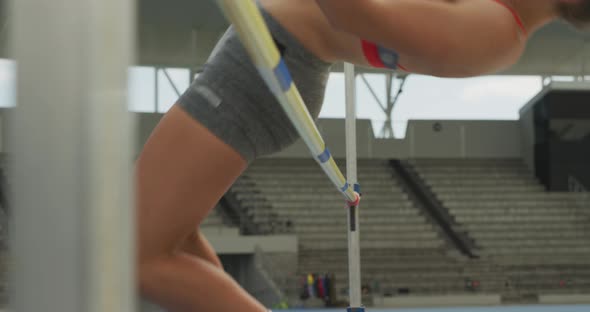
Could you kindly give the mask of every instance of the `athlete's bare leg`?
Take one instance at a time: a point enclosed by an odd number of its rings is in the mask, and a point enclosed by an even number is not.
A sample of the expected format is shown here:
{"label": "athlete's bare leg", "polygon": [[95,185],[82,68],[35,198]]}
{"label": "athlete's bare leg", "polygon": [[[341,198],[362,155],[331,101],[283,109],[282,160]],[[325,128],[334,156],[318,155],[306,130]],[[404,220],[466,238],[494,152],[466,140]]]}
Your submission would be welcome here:
{"label": "athlete's bare leg", "polygon": [[208,245],[200,251],[209,250],[199,256],[186,250],[186,241],[239,175],[245,170],[247,163],[239,154],[212,134],[178,107],[174,107],[162,120],[147,143],[138,161],[136,171],[136,189],[138,236],[138,277],[141,293],[149,300],[170,311],[200,311],[217,312],[234,311],[259,312],[266,311],[264,307],[248,294],[212,261]]}

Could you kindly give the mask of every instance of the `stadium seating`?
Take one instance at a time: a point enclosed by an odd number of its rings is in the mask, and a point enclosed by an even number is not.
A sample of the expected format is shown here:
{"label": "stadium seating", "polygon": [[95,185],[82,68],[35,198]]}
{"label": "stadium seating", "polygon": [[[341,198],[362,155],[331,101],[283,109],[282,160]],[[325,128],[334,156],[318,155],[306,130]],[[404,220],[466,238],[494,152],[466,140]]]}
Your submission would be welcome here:
{"label": "stadium seating", "polygon": [[[399,188],[387,161],[375,160],[361,160],[359,164],[359,180],[364,191],[361,207],[361,233],[363,282],[373,288],[379,287],[382,292],[394,293],[405,290],[418,293],[436,293],[464,290],[464,280],[459,261],[447,255],[448,248],[435,229]],[[261,220],[270,216],[279,216],[291,224],[299,239],[299,272],[303,275],[310,273],[331,273],[336,274],[338,292],[345,294],[347,287],[347,215],[344,200],[327,179],[313,160],[291,159],[265,159],[255,162],[232,189],[244,204],[252,208],[251,213]]]}
{"label": "stadium seating", "polygon": [[430,160],[424,159],[411,161],[417,171],[463,228],[467,230],[480,249],[479,254],[489,259],[501,267],[509,284],[513,287],[537,293],[546,293],[565,292],[569,293],[590,292],[590,201],[587,195],[579,193],[547,193],[520,160]]}
{"label": "stadium seating", "polygon": [[[474,239],[481,259],[469,259],[459,254],[439,233],[439,227],[416,206],[398,183],[399,178],[387,160],[360,160],[358,172],[363,192],[361,208],[362,283],[370,288],[374,294],[391,295],[408,294],[463,294],[472,292],[509,294],[513,293],[556,294],[590,293],[590,202],[587,196],[573,193],[547,193],[520,160],[436,160],[420,159],[409,162],[460,226]],[[346,298],[348,269],[347,244],[347,216],[344,201],[313,160],[297,159],[262,159],[254,163],[231,189],[248,216],[268,234],[293,231],[299,238],[299,274],[318,273],[336,274],[336,292]],[[469,287],[470,281],[477,281],[476,289]],[[218,224],[213,214],[210,224]]]}

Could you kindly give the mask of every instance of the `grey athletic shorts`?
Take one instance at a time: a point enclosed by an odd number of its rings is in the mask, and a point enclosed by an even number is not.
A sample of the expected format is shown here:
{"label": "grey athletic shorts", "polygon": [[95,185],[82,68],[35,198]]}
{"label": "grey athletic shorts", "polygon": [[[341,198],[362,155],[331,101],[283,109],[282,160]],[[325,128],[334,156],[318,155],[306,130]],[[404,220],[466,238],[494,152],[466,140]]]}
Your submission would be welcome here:
{"label": "grey athletic shorts", "polygon": [[[259,157],[277,152],[292,144],[299,137],[280,105],[268,88],[251,62],[234,29],[231,26],[218,43],[203,70],[190,87],[180,98],[179,105],[194,118],[208,128],[211,132],[237,151],[249,162]],[[300,42],[267,13],[262,11],[268,26],[312,117],[317,118],[321,109],[331,64],[323,61],[304,48]]]}

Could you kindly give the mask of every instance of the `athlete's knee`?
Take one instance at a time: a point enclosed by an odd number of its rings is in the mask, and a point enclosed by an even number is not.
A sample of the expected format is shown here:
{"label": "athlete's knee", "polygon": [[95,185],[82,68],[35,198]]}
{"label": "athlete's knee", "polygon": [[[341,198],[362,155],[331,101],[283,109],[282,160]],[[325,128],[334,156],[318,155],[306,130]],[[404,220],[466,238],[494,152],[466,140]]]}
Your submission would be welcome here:
{"label": "athlete's knee", "polygon": [[208,262],[217,268],[223,270],[223,266],[220,260],[215,251],[205,237],[201,231],[197,228],[191,232],[183,242],[179,248],[182,251],[192,256],[199,258]]}
{"label": "athlete's knee", "polygon": [[144,296],[150,297],[152,294],[157,293],[158,282],[161,278],[159,277],[161,272],[167,264],[166,262],[167,258],[163,257],[162,258],[142,259],[138,259],[137,266],[137,284],[140,294]]}
{"label": "athlete's knee", "polygon": [[137,243],[136,260],[137,281],[139,289],[142,294],[147,295],[157,287],[158,280],[161,273],[174,259],[174,254],[172,249],[163,247],[160,242],[150,240],[147,234],[139,232]]}

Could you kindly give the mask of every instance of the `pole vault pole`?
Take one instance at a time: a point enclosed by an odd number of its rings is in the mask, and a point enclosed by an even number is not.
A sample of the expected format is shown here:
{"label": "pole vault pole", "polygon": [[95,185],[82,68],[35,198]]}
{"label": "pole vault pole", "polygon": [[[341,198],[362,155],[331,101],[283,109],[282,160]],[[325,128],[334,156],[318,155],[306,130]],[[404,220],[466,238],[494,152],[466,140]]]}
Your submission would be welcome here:
{"label": "pole vault pole", "polygon": [[[345,76],[346,114],[346,152],[347,180],[353,186],[356,193],[360,194],[360,187],[357,176],[357,157],[356,134],[356,99],[355,66],[346,62],[344,66]],[[348,205],[348,248],[349,270],[349,289],[350,303],[349,312],[356,312],[365,311],[362,307],[360,256],[359,217],[359,209],[358,202],[354,205]]]}
{"label": "pole vault pole", "polygon": [[349,203],[357,203],[360,199],[354,191],[352,186],[346,179],[336,164],[304,102],[278,49],[254,0],[216,0],[220,7],[228,19],[234,26],[253,63],[258,69],[259,73],[275,96],[293,125],[315,159],[328,177]]}
{"label": "pole vault pole", "polygon": [[365,311],[361,306],[360,264],[358,226],[358,207],[360,200],[359,187],[356,181],[356,118],[354,98],[354,78],[354,65],[347,64],[348,71],[352,72],[347,77],[347,93],[352,92],[347,101],[352,112],[346,115],[353,122],[347,122],[346,134],[348,139],[347,150],[348,165],[349,178],[345,178],[335,162],[307,109],[274,42],[261,14],[253,0],[216,0],[229,21],[233,24],[252,60],[258,69],[261,76],[275,96],[313,156],[329,178],[346,199],[349,215],[349,235],[350,295],[351,306],[348,311],[355,312]]}

